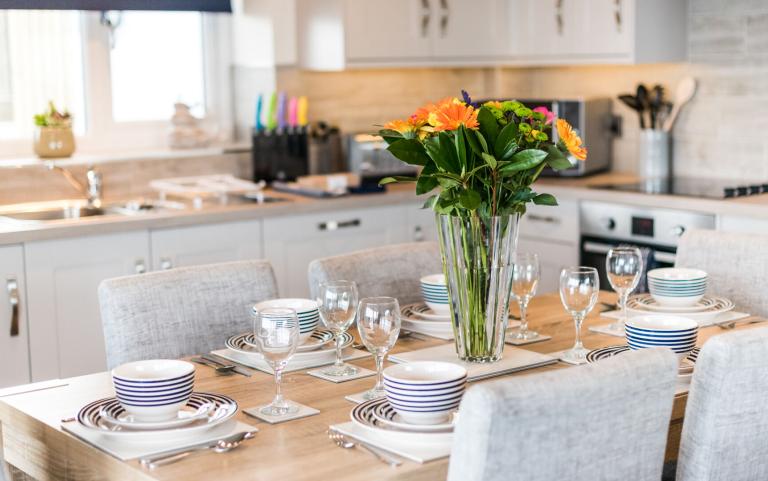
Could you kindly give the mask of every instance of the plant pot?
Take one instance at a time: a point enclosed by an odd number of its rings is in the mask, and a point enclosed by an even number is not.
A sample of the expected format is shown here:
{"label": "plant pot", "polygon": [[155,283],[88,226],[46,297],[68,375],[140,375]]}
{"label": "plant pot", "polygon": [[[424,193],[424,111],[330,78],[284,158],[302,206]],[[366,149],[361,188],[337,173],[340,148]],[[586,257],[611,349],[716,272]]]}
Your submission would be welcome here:
{"label": "plant pot", "polygon": [[518,237],[519,214],[484,218],[475,213],[468,217],[459,217],[444,215],[437,215],[443,266],[447,282],[457,354],[461,360],[471,362],[495,362],[502,358],[505,332],[507,327],[512,268]]}
{"label": "plant pot", "polygon": [[71,128],[45,127],[39,127],[35,130],[34,139],[34,153],[41,158],[58,158],[69,157],[75,152],[75,142],[73,133]]}

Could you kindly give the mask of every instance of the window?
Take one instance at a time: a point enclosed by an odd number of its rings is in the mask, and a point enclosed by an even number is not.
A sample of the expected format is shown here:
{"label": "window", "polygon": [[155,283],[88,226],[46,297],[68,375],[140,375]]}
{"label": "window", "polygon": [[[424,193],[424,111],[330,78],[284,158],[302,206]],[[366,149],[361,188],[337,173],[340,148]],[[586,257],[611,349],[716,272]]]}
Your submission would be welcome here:
{"label": "window", "polygon": [[113,31],[99,22],[99,12],[25,10],[0,10],[0,157],[31,156],[31,141],[34,129],[33,116],[46,108],[51,99],[59,109],[68,109],[73,114],[79,152],[163,148],[174,103],[183,102],[191,106],[194,115],[213,119],[220,132],[229,132],[232,126],[227,113],[230,92],[228,56],[229,44],[228,17],[194,12],[122,12]]}

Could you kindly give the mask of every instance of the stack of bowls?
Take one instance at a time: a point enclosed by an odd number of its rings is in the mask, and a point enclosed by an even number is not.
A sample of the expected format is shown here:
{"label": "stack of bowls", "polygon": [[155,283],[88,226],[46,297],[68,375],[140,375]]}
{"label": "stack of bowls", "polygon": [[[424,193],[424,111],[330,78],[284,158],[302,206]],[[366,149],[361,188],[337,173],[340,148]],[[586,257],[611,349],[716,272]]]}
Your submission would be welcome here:
{"label": "stack of bowls", "polygon": [[193,391],[194,377],[195,370],[193,365],[187,362],[175,360],[148,360],[128,363],[117,367],[112,370],[112,378],[116,396],[122,407],[138,421],[148,422],[169,420],[177,417],[179,411],[188,401]]}
{"label": "stack of bowls", "polygon": [[663,305],[673,307],[686,307],[694,305],[703,298],[707,287],[707,273],[701,270],[682,268],[662,268],[650,270],[647,274],[648,287],[651,294],[656,301]]}
{"label": "stack of bowls", "polygon": [[430,425],[445,422],[458,407],[465,389],[467,380],[467,372],[465,368],[454,363],[426,361],[421,361],[390,366],[383,371],[384,384],[387,400],[405,422],[420,425]]}
{"label": "stack of bowls", "polygon": [[299,344],[306,342],[318,327],[320,320],[318,305],[316,301],[308,299],[292,298],[287,298],[283,299],[276,299],[264,301],[256,304],[252,307],[254,312],[270,308],[289,308],[296,311],[298,320],[300,333],[299,338]]}
{"label": "stack of bowls", "polygon": [[631,318],[626,322],[625,329],[628,344],[632,350],[654,347],[666,347],[672,349],[682,360],[695,348],[699,326],[696,321],[683,317],[663,315],[652,315],[650,316],[639,316]]}
{"label": "stack of bowls", "polygon": [[450,314],[449,301],[445,277],[443,274],[432,274],[434,275],[423,276],[420,280],[422,294],[426,304],[433,312],[440,314]]}

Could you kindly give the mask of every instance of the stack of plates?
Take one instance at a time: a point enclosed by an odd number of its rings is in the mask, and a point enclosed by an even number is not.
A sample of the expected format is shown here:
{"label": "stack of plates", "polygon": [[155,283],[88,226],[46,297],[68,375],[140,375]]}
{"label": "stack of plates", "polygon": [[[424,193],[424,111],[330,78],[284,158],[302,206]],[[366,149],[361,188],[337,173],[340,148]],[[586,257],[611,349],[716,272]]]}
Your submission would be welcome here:
{"label": "stack of plates", "polygon": [[443,274],[434,274],[425,276],[420,279],[422,295],[428,307],[438,314],[450,314],[449,300],[445,277]]}
{"label": "stack of plates", "polygon": [[416,425],[436,425],[445,423],[459,406],[467,381],[467,369],[457,364],[445,362],[423,361],[393,365],[385,369],[383,374],[386,397],[389,403],[404,422]]}
{"label": "stack of plates", "polygon": [[[309,338],[306,342],[300,345],[290,362],[301,362],[312,363],[321,361],[327,358],[332,361],[335,357],[335,344],[332,342],[334,338],[333,334],[327,330],[316,330]],[[253,333],[251,332],[231,336],[225,343],[228,349],[238,354],[243,354],[260,358],[262,357],[254,343]],[[353,338],[350,334],[345,332],[342,336],[342,350],[353,343]]]}
{"label": "stack of plates", "polygon": [[446,340],[453,339],[454,336],[451,322],[451,318],[449,314],[438,314],[433,311],[424,303],[420,303],[408,304],[401,307],[401,311],[402,329],[410,331],[420,333]]}
{"label": "stack of plates", "polygon": [[653,314],[674,314],[682,316],[702,322],[710,320],[735,308],[734,302],[726,298],[717,296],[705,296],[693,305],[680,307],[673,306],[669,306],[661,304],[649,294],[638,294],[629,299],[627,305],[627,309],[632,316]]}
{"label": "stack of plates", "polygon": [[647,274],[648,287],[651,294],[660,304],[675,307],[685,307],[694,305],[703,298],[707,285],[707,273],[697,269],[675,268],[651,269]]}
{"label": "stack of plates", "polygon": [[317,329],[320,319],[318,305],[316,301],[308,299],[292,298],[276,299],[264,301],[256,304],[252,307],[254,312],[270,308],[289,308],[296,311],[299,324],[300,334],[299,342],[302,344],[309,339],[313,332]]}
{"label": "stack of plates", "polygon": [[628,344],[631,349],[640,349],[652,347],[668,347],[682,358],[686,358],[695,346],[699,327],[697,322],[691,319],[680,317],[661,315],[654,316],[640,316],[631,318],[626,322],[625,329]]}

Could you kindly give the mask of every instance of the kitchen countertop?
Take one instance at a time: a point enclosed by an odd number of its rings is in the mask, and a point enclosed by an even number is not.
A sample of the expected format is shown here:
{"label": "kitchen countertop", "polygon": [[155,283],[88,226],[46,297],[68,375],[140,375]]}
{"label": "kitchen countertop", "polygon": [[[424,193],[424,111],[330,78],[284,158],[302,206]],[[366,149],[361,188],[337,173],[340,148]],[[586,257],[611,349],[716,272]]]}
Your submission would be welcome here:
{"label": "kitchen countertop", "polygon": [[[35,224],[0,222],[0,245],[77,236],[106,234],[141,229],[163,228],[221,222],[229,222],[280,216],[297,215],[412,203],[415,207],[419,202],[410,185],[389,186],[387,193],[380,194],[356,195],[330,199],[316,199],[268,191],[269,196],[286,198],[291,202],[278,202],[259,205],[239,202],[227,205],[207,205],[202,209],[173,210],[129,216],[111,215]],[[653,208],[679,209],[713,214],[768,219],[768,194],[723,200],[661,195],[654,195],[589,188],[589,186],[613,183],[631,183],[639,180],[635,176],[623,174],[602,174],[584,178],[543,178],[536,184],[537,192],[548,192],[562,199],[598,201]]]}

